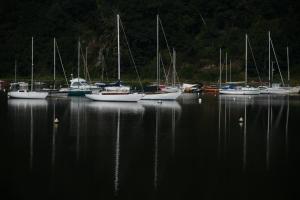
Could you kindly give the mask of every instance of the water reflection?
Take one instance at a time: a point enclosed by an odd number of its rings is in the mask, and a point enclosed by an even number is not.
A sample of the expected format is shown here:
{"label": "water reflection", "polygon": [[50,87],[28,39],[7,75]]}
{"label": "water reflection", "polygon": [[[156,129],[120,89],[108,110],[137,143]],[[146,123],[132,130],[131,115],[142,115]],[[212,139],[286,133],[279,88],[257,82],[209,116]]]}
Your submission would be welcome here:
{"label": "water reflection", "polygon": [[158,137],[160,129],[160,108],[161,107],[157,106],[155,108],[155,126],[155,132],[154,149],[154,188],[157,189],[158,175]]}
{"label": "water reflection", "polygon": [[56,148],[56,138],[58,126],[58,125],[59,124],[54,122],[56,118],[56,100],[54,100],[53,105],[53,120],[52,137],[52,146],[51,159],[51,163],[53,171],[54,173],[55,164]]}
{"label": "water reflection", "polygon": [[158,107],[163,109],[164,110],[173,109],[177,111],[177,112],[181,112],[181,105],[176,101],[153,101],[149,100],[151,101],[141,101],[138,103],[142,105],[146,108],[156,108]]}
{"label": "water reflection", "polygon": [[268,107],[267,114],[268,112],[267,119],[267,134],[266,138],[267,136],[266,142],[267,140],[266,145],[266,169],[269,170],[269,166],[270,150],[270,137],[271,121],[272,121],[271,118],[272,113],[271,110],[272,112],[271,101],[270,96],[268,96]]}
{"label": "water reflection", "polygon": [[288,95],[286,103],[287,104],[286,119],[285,134],[285,145],[286,149],[285,147],[286,151],[286,160],[288,160],[289,146],[289,140],[288,133],[289,127],[289,123],[290,107],[290,98]]}
{"label": "water reflection", "polygon": [[114,186],[114,190],[116,194],[117,194],[119,187],[119,168],[120,152],[120,110],[119,108],[117,115],[117,130],[115,146],[115,169]]}
{"label": "water reflection", "polygon": [[[295,148],[293,139],[297,133],[293,128],[298,127],[296,118],[299,107],[299,97],[279,96],[250,97],[246,96],[221,96],[201,97],[203,101],[201,105],[196,101],[176,102],[167,102],[151,101],[135,103],[113,103],[88,101],[83,98],[73,98],[69,101],[59,99],[55,100],[19,100],[9,99],[8,104],[8,116],[13,125],[8,133],[13,133],[8,143],[14,151],[11,156],[16,162],[8,162],[16,176],[11,181],[17,183],[24,191],[29,188],[39,188],[40,193],[47,191],[52,194],[57,194],[62,191],[74,199],[80,199],[89,195],[105,199],[126,198],[130,194],[135,199],[142,199],[150,196],[160,198],[172,195],[181,199],[186,193],[197,194],[197,189],[202,188],[199,192],[216,191],[221,191],[220,195],[224,195],[224,191],[239,190],[245,196],[241,185],[248,184],[247,189],[255,191],[254,185],[258,182],[272,186],[279,183],[274,179],[285,177],[283,166],[290,165],[289,159],[295,159]],[[34,180],[30,186],[26,187],[27,178]],[[59,118],[59,125],[52,124],[55,117]],[[28,173],[29,166],[34,173]],[[28,199],[31,195],[24,194]],[[241,116],[243,121],[238,121]],[[137,190],[140,194],[136,195]]]}
{"label": "water reflection", "polygon": [[[153,165],[153,185],[155,190],[157,190],[159,185],[159,168],[160,164],[159,159],[160,155],[165,153],[167,152],[161,152],[159,151],[162,146],[162,144],[160,144],[161,132],[162,126],[164,125],[171,139],[171,144],[170,142],[171,150],[171,154],[174,158],[176,147],[176,122],[180,119],[181,113],[181,106],[178,102],[174,101],[141,101],[140,104],[142,105],[147,109],[154,109],[155,130],[154,135],[154,141],[153,160],[154,158]],[[163,120],[165,122],[171,122],[169,123],[163,124]]]}
{"label": "water reflection", "polygon": [[[34,148],[35,136],[38,131],[34,131],[36,127],[41,125],[38,121],[40,113],[47,113],[47,109],[48,103],[46,100],[32,99],[9,99],[8,102],[8,108],[10,112],[14,113],[13,127],[15,132],[20,129],[22,130],[26,130],[25,126],[26,127],[29,126],[29,167],[31,171],[33,169],[34,157]],[[27,119],[29,119],[29,121],[27,124]],[[39,119],[43,120],[43,117]]]}
{"label": "water reflection", "polygon": [[33,128],[34,130],[33,118],[32,103],[30,106],[30,169],[34,168],[33,167],[33,157],[34,151],[33,147],[34,137],[34,132]]}
{"label": "water reflection", "polygon": [[23,111],[27,109],[28,107],[32,106],[36,108],[38,107],[42,107],[46,109],[46,108],[48,104],[47,100],[41,99],[9,99],[8,101],[8,105],[10,108],[21,109]]}
{"label": "water reflection", "polygon": [[129,113],[143,113],[145,109],[144,108],[141,104],[137,103],[125,102],[87,102],[87,107],[90,109],[94,109],[101,112],[113,112],[117,111]]}
{"label": "water reflection", "polygon": [[247,160],[247,106],[246,99],[248,98],[245,98],[244,113],[244,127],[243,142],[243,170],[247,169],[246,168]]}
{"label": "water reflection", "polygon": [[[253,137],[252,135],[259,130],[259,127],[263,127],[263,131],[259,131],[265,135],[265,162],[266,170],[270,170],[272,143],[277,146],[274,141],[283,136],[284,140],[286,159],[288,154],[288,138],[290,103],[290,96],[276,96],[268,95],[264,96],[230,95],[219,95],[218,110],[218,156],[220,160],[221,146],[224,146],[223,154],[225,159],[230,138],[232,137],[231,128],[235,129],[235,125],[238,124],[242,133],[242,162],[243,170],[245,170],[247,165],[248,156],[247,152],[248,148],[254,148],[252,144],[250,147],[246,139],[249,137]],[[232,118],[237,120],[236,121],[230,122]],[[297,101],[293,101],[293,105],[297,104]],[[283,117],[286,113],[286,119]],[[263,124],[266,119],[267,123]],[[249,122],[250,119],[250,126],[248,126]],[[223,122],[225,126],[222,126]]]}

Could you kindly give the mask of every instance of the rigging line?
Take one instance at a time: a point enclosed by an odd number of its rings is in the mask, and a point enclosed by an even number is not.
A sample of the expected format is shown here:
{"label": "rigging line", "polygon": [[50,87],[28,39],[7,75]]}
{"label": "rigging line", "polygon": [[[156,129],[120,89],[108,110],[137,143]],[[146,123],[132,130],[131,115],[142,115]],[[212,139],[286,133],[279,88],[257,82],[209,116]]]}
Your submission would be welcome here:
{"label": "rigging line", "polygon": [[260,82],[262,85],[262,82],[259,71],[258,70],[257,64],[255,59],[254,55],[250,41],[249,37],[248,40],[248,42],[252,56],[254,63],[258,76]]}
{"label": "rigging line", "polygon": [[164,37],[167,47],[170,58],[170,62],[167,75],[169,78],[169,76],[171,69],[173,61],[173,59],[169,45],[167,40],[165,32],[163,27],[162,22],[159,17],[159,22],[162,29],[162,30]]}
{"label": "rigging line", "polygon": [[69,87],[69,86],[66,74],[62,60],[58,45],[56,40],[55,39],[55,43],[58,55],[59,55],[60,62],[62,67],[63,72],[67,86]]}
{"label": "rigging line", "polygon": [[173,59],[170,49],[166,36],[162,23],[159,17],[160,26],[161,26],[164,37],[166,43],[170,58],[170,62],[172,63],[172,59]]}
{"label": "rigging line", "polygon": [[81,46],[80,47],[80,53],[79,53],[82,58],[83,62],[82,60],[83,64],[83,68],[84,78],[87,79],[86,69],[85,65],[86,66],[85,62],[85,58],[83,54],[83,52]]}
{"label": "rigging line", "polygon": [[177,71],[175,69],[175,76],[177,80],[178,83],[180,83],[179,77]]}
{"label": "rigging line", "polygon": [[279,72],[283,86],[285,85],[284,82],[281,72],[278,61],[275,51],[274,46],[271,38],[270,40],[272,48],[275,58],[275,59]]}
{"label": "rigging line", "polygon": [[143,93],[144,91],[143,87],[140,77],[139,72],[138,72],[136,64],[132,54],[132,52],[130,48],[129,41],[128,43],[127,37],[125,33],[125,30],[121,19],[120,18],[120,22],[123,33],[125,38],[126,44],[127,44],[130,56],[131,59],[133,64],[138,77],[139,83],[141,87],[142,91]]}
{"label": "rigging line", "polygon": [[163,69],[164,75],[165,75],[166,83],[167,85],[168,83],[168,75],[166,73],[165,67],[161,54],[159,54],[160,56],[159,55],[160,59]]}
{"label": "rigging line", "polygon": [[90,83],[91,83],[90,75],[87,67],[86,60],[84,59],[86,59],[83,53],[83,51],[81,47],[80,49],[83,62],[86,75]]}

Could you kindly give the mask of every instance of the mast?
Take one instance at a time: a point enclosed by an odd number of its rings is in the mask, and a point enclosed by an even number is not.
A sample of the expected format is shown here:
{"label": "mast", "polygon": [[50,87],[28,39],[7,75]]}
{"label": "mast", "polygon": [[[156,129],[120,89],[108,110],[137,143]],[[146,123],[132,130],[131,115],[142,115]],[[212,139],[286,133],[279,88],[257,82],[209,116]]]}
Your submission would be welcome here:
{"label": "mast", "polygon": [[159,90],[160,80],[160,76],[159,63],[160,65],[159,61],[160,63],[159,58],[160,60],[159,55],[159,16],[157,13],[157,91]]}
{"label": "mast", "polygon": [[227,77],[227,51],[226,53],[225,59],[225,63],[226,71],[225,76],[226,84],[228,80]]}
{"label": "mast", "polygon": [[54,37],[53,48],[53,56],[54,54],[53,58],[53,62],[54,66],[53,64],[54,68],[54,76],[53,79],[54,77],[53,89],[55,89],[56,74],[56,41],[55,43],[56,39]]}
{"label": "mast", "polygon": [[120,82],[120,43],[119,28],[119,14],[117,14],[117,33],[118,47],[118,79]]}
{"label": "mast", "polygon": [[[80,42],[80,38],[78,41],[78,70],[77,68],[78,72],[78,82],[79,82],[80,68],[80,47],[81,49],[80,44],[81,46]],[[78,87],[79,89],[79,85],[78,83]]]}
{"label": "mast", "polygon": [[88,68],[87,59],[88,51],[88,47],[86,47],[85,52],[85,66],[86,64],[85,69],[86,73],[85,71],[86,77],[87,80],[88,76]]}
{"label": "mast", "polygon": [[268,33],[268,37],[269,51],[269,87],[271,87],[271,42],[270,39],[271,41],[270,37],[271,38],[270,34],[270,30]]}
{"label": "mast", "polygon": [[246,33],[245,40],[245,46],[246,50],[245,55],[245,86],[247,86],[247,70],[248,58],[248,54],[247,50],[248,46],[248,36]]}
{"label": "mast", "polygon": [[271,64],[271,82],[273,82],[274,70],[274,61],[272,61]]}
{"label": "mast", "polygon": [[176,68],[176,52],[174,48],[173,49],[173,87],[175,87],[175,81],[176,83],[175,79],[176,73],[175,75],[176,70],[175,72]]}
{"label": "mast", "polygon": [[222,57],[222,50],[220,47],[220,60],[219,67],[220,67],[219,71],[220,69],[219,74],[219,87],[221,90],[221,85],[222,71],[221,66],[222,68],[222,62],[221,64],[222,60],[221,61]]}
{"label": "mast", "polygon": [[33,38],[32,36],[32,40],[31,44],[32,42],[31,55],[32,53],[31,57],[32,61],[31,74],[31,91],[33,91],[33,66],[34,68],[33,59]]}
{"label": "mast", "polygon": [[229,64],[230,71],[230,73],[229,76],[230,74],[229,78],[231,83],[231,58],[230,60],[230,66]]}
{"label": "mast", "polygon": [[15,74],[14,81],[16,84],[16,78],[17,80],[16,76],[17,78],[17,60],[15,60]]}
{"label": "mast", "polygon": [[290,68],[289,63],[290,65],[289,60],[289,47],[285,48],[287,49],[287,63],[288,77],[288,87],[290,84]]}

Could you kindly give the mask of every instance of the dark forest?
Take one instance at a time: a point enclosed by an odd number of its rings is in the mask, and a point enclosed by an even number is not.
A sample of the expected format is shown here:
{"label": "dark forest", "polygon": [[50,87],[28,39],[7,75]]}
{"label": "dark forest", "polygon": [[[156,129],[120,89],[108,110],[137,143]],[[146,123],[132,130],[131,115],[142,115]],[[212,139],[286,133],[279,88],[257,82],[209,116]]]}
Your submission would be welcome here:
{"label": "dark forest", "polygon": [[[286,74],[286,47],[289,46],[290,52],[290,65],[293,79],[299,77],[300,71],[300,45],[299,41],[300,29],[300,3],[296,0],[197,0],[153,0],[149,1],[137,0],[63,0],[29,0],[25,1],[11,0],[2,2],[0,8],[0,77],[8,78],[13,77],[15,61],[17,61],[18,68],[17,73],[19,77],[29,77],[31,68],[31,37],[34,37],[34,56],[35,76],[43,77],[52,76],[53,70],[53,38],[56,38],[62,60],[68,74],[77,74],[77,42],[79,38],[82,44],[82,51],[88,50],[87,57],[89,73],[93,79],[100,79],[103,73],[106,79],[114,79],[117,75],[117,47],[116,14],[120,14],[121,20],[136,64],[142,79],[155,79],[156,67],[156,15],[159,14],[170,49],[174,48],[177,53],[177,69],[179,77],[183,80],[202,80],[216,81],[219,64],[219,47],[224,53],[222,62],[225,63],[225,51],[228,55],[228,60],[232,61],[233,72],[236,79],[241,77],[244,69],[245,45],[245,34],[248,33],[257,66],[262,76],[266,78],[268,63],[268,31],[271,31],[271,36],[279,62],[280,67]],[[121,60],[122,76],[126,79],[132,79],[136,77],[123,32],[121,38]],[[166,43],[161,31],[160,44],[160,52],[166,68],[170,66],[170,57]],[[254,80],[257,76],[252,56],[249,52],[249,74]],[[60,67],[57,72],[62,76]],[[56,66],[60,66],[59,61]]]}

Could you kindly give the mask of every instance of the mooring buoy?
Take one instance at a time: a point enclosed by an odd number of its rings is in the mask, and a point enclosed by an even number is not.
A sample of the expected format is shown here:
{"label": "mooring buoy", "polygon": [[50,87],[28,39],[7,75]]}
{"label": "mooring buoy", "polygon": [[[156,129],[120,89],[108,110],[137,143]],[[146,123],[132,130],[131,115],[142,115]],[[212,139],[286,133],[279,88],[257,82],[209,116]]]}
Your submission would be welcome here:
{"label": "mooring buoy", "polygon": [[244,121],[242,116],[241,118],[240,116],[239,121],[239,122],[243,122]]}
{"label": "mooring buoy", "polygon": [[202,99],[200,97],[198,100],[199,104],[203,103],[202,102]]}
{"label": "mooring buoy", "polygon": [[58,118],[55,118],[54,120],[54,124],[58,124],[59,122]]}

